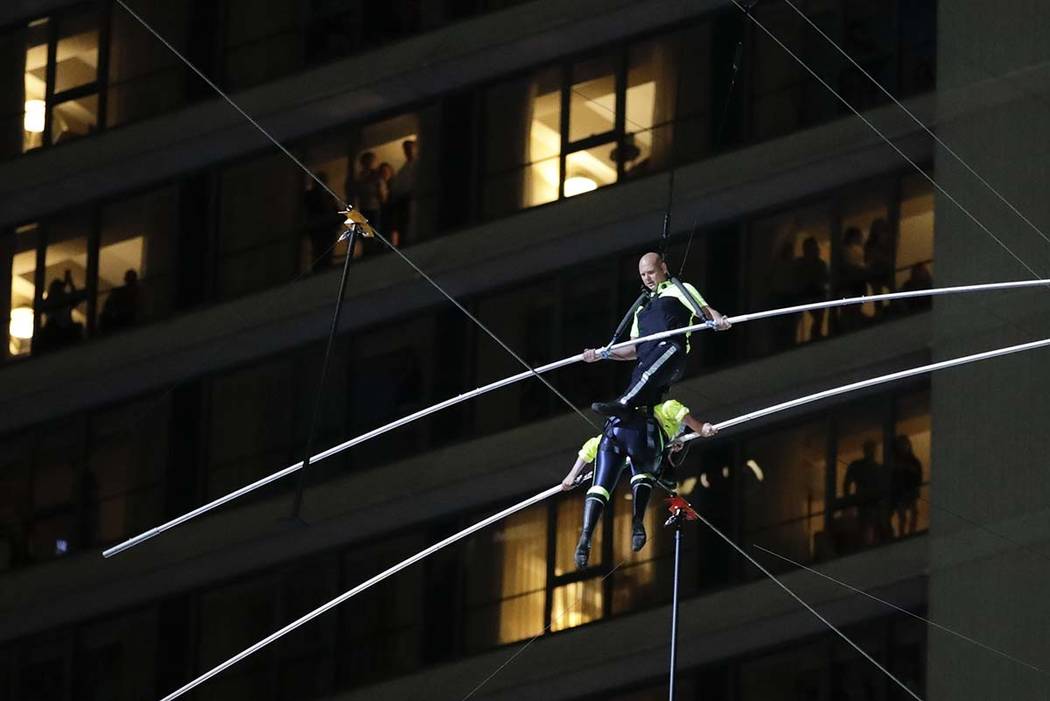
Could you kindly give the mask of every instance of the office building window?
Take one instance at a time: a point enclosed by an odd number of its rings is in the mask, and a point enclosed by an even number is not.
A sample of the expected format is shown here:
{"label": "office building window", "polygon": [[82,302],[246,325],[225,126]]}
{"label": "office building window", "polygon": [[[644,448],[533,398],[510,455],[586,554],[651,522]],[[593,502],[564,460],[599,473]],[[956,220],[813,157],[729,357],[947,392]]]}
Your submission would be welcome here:
{"label": "office building window", "polygon": [[889,452],[891,523],[897,538],[926,531],[929,527],[929,490],[931,459],[931,442],[930,393],[926,391],[901,397],[896,400],[893,435]]}
{"label": "office building window", "polygon": [[[197,639],[197,669],[209,669],[270,633],[283,623],[276,604],[279,599],[280,579],[278,574],[272,572],[214,588],[203,593],[199,600],[199,629]],[[200,689],[201,698],[217,701],[232,698],[269,698],[274,678],[274,663],[275,649],[271,647],[253,655],[228,673],[221,675]]]}
{"label": "office building window", "polygon": [[[441,121],[436,105],[340,132],[304,144],[305,162],[336,195],[358,209],[381,234],[397,247],[427,239],[433,231],[437,201],[434,186],[440,180],[435,173],[437,136],[434,130]],[[339,202],[314,181],[306,179],[302,193],[302,268],[320,272],[343,263],[347,242],[336,242],[343,229]],[[378,240],[357,238],[353,254],[355,258],[386,252],[386,246]]]}
{"label": "office building window", "polygon": [[[332,692],[335,684],[337,663],[341,656],[338,647],[339,615],[333,612],[285,637],[276,649],[278,683],[277,698],[283,701],[320,697]],[[290,620],[302,616],[342,592],[339,561],[335,554],[327,554],[294,563],[282,573],[283,585],[281,604],[281,616]],[[350,654],[357,654],[356,646],[350,646]]]}
{"label": "office building window", "polygon": [[67,689],[71,679],[72,650],[66,634],[62,631],[53,631],[31,637],[18,646],[13,699],[34,699],[34,701],[65,701]]}
{"label": "office building window", "polygon": [[[106,93],[106,126],[111,127],[136,121],[155,115],[173,111],[185,102],[187,75],[179,59],[136,20],[118,6],[110,14],[109,66]],[[165,39],[185,55],[189,52],[190,3],[152,3],[148,8],[147,21],[161,31]],[[198,59],[191,53],[191,60]]]}
{"label": "office building window", "polygon": [[155,684],[159,650],[158,639],[160,633],[157,609],[148,609],[81,626],[76,634],[77,644],[74,668],[76,698],[91,701],[131,700],[156,695]]}
{"label": "office building window", "polygon": [[16,228],[15,231],[10,273],[11,284],[8,332],[8,354],[13,357],[27,355],[32,352],[33,339],[42,323],[35,310],[39,307],[37,294],[38,286],[37,273],[39,235],[39,224],[28,224]]}
{"label": "office building window", "polygon": [[[895,253],[894,276],[897,289],[904,291],[933,288],[934,203],[933,186],[923,177],[916,174],[903,177],[900,186],[901,196],[897,243]],[[926,297],[902,301],[897,307],[904,311],[929,309],[932,304],[932,298]]]}
{"label": "office building window", "polygon": [[80,418],[49,425],[37,434],[37,443],[34,449],[32,477],[26,535],[26,545],[30,561],[37,562],[60,557],[82,546],[82,513],[79,507],[83,481],[83,458],[85,454],[85,422]]}
{"label": "office building window", "polygon": [[[411,567],[384,582],[385,586],[371,588],[340,607],[337,633],[341,649],[347,651],[338,661],[338,684],[340,688],[359,686],[374,680],[415,669],[420,666],[426,580],[424,567]],[[379,542],[353,547],[341,556],[343,582],[348,583],[347,588],[364,581],[428,546],[421,531],[416,531],[398,536],[386,537]]]}
{"label": "office building window", "polygon": [[741,456],[742,462],[734,465],[738,487],[742,492],[744,536],[746,540],[764,545],[789,557],[805,560],[812,559],[815,545],[824,528],[827,432],[827,422],[817,421],[778,431],[745,442]]}
{"label": "office building window", "polygon": [[[442,371],[434,366],[432,350],[437,344],[440,332],[433,318],[427,317],[383,326],[356,337],[347,366],[347,412],[350,417],[349,424],[355,434],[362,433],[419,410],[430,403],[432,381]],[[420,421],[399,429],[395,434],[378,439],[354,449],[354,459],[365,465],[374,465],[416,453],[429,443],[431,422]],[[332,437],[338,439],[342,431],[341,426],[333,426]]]}
{"label": "office building window", "polygon": [[177,234],[177,189],[172,185],[95,208],[73,210],[37,223],[16,227],[8,263],[11,282],[7,352],[12,357],[45,353],[73,345],[88,337],[111,334],[134,327],[144,321],[170,314],[173,304],[174,276],[170,273]]}
{"label": "office building window", "polygon": [[303,66],[303,50],[298,17],[300,3],[293,0],[270,0],[262,11],[254,0],[227,0],[225,16],[224,81],[226,89],[244,89],[293,72]]}
{"label": "office building window", "polygon": [[31,561],[27,537],[33,512],[32,489],[34,436],[29,432],[4,438],[4,450],[0,457],[0,539],[0,572],[28,565]]}
{"label": "office building window", "polygon": [[[753,272],[749,276],[751,309],[769,309],[822,301],[828,298],[833,224],[831,209],[828,204],[823,203],[794,210],[758,221],[751,228],[749,264]],[[797,315],[783,316],[759,323],[745,330],[752,353],[759,355],[785,350],[799,344],[823,338],[830,333],[829,313],[822,310]]]}
{"label": "office building window", "polygon": [[[286,465],[296,448],[292,442],[298,396],[296,389],[297,378],[293,359],[283,357],[217,376],[211,383],[211,415],[209,462],[206,493],[209,497],[216,497],[271,472],[275,465]],[[285,401],[271,401],[275,397],[284,397]]]}
{"label": "office building window", "polygon": [[536,506],[513,515],[496,527],[473,537],[465,548],[472,561],[480,565],[466,568],[465,625],[465,645],[468,650],[476,650],[524,639],[540,633],[544,628],[544,610],[547,581],[547,535],[548,511],[545,506]]}
{"label": "office building window", "polygon": [[[104,92],[100,73],[106,58],[103,24],[99,10],[88,6],[30,22],[22,28],[11,32],[3,41],[3,52],[11,60],[4,66],[5,73],[13,67],[20,69],[23,78],[17,86],[11,74],[11,109],[17,99],[21,102],[21,153],[93,133],[99,127],[102,107],[99,96]],[[7,156],[16,153],[13,142],[8,142],[4,151]]]}
{"label": "office building window", "polygon": [[166,316],[173,310],[174,280],[172,266],[178,234],[178,192],[176,187],[166,187],[104,206],[100,213],[95,312],[97,332],[104,335],[131,328],[145,321]]}
{"label": "office building window", "polygon": [[89,450],[84,481],[83,536],[86,542],[93,544],[112,543],[133,532],[139,532],[151,526],[161,514],[163,475],[169,444],[167,403],[151,398],[92,413],[89,418]]}
{"label": "office building window", "polygon": [[218,295],[225,299],[236,297],[289,281],[296,275],[301,255],[300,232],[300,204],[295,194],[301,189],[301,171],[281,153],[258,157],[225,168],[220,175],[221,199],[219,217]]}
{"label": "office building window", "polygon": [[[932,288],[934,212],[931,184],[921,175],[907,175],[892,179],[880,178],[843,189],[825,201],[786,211],[751,223],[748,244],[749,309],[767,309],[822,301],[829,298],[851,297]],[[858,330],[908,313],[929,310],[931,302],[927,297],[888,302],[882,301],[780,317],[756,323],[747,330],[747,341],[751,356],[761,356],[842,333]]]}
{"label": "office building window", "polygon": [[[898,97],[932,89],[934,82],[936,3],[932,0],[828,2],[811,0],[798,3],[803,12],[838,44],[885,89]],[[803,67],[772,39],[756,31],[750,86],[751,137],[757,140],[773,138],[852,113],[824,86],[815,81]],[[889,101],[885,94],[851,63],[846,60],[789,7],[770,5],[756,8],[756,17],[854,108],[864,111]]]}
{"label": "office building window", "polygon": [[[349,164],[345,188],[346,198],[356,207],[395,245],[401,245],[418,234],[420,195],[422,172],[428,167],[426,162],[434,157],[428,151],[436,145],[433,140],[423,138],[423,132],[432,116],[427,109],[417,113],[408,113],[363,127],[357,135],[353,163]],[[372,243],[376,252],[386,249],[379,241],[361,241],[362,247],[355,253],[360,256]]]}
{"label": "office building window", "polygon": [[[485,91],[486,143],[481,215],[488,218],[564,198],[576,196],[631,177],[665,169],[670,164],[672,131],[676,108],[689,117],[684,132],[705,128],[704,110],[695,107],[692,96],[680,101],[678,91],[697,90],[707,84],[701,77],[707,64],[708,29],[706,25],[568,62],[492,86]],[[707,141],[692,133],[691,142]],[[690,142],[690,134],[683,134],[683,143]]]}

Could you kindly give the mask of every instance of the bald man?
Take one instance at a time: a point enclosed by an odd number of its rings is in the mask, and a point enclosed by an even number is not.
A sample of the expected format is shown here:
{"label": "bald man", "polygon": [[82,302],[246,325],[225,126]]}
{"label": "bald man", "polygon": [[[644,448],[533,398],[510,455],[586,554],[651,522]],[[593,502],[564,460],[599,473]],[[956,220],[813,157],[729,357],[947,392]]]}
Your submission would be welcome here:
{"label": "bald man", "polygon": [[[628,389],[614,402],[595,402],[591,407],[598,413],[612,417],[626,418],[640,410],[660,404],[671,384],[680,378],[684,370],[689,346],[688,333],[654,341],[650,341],[611,351],[603,349],[584,349],[583,356],[584,362],[594,362],[604,359],[623,361],[637,360]],[[666,262],[659,253],[650,252],[640,257],[638,269],[641,280],[648,292],[639,301],[634,310],[630,338],[637,338],[694,324],[699,316],[711,322],[716,330],[730,329],[730,323],[725,317],[706,303],[698,291],[691,284],[679,282],[669,274]]]}

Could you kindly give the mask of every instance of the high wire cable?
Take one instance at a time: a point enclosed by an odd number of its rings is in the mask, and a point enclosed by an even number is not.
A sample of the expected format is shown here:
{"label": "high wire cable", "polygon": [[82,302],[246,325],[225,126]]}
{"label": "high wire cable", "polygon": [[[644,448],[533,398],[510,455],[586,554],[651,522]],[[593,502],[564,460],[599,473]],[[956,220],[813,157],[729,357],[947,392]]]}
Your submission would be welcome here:
{"label": "high wire cable", "polygon": [[795,12],[885,95],[954,159],[1046,242],[1050,244],[1050,237],[1045,233],[996,188],[973,168],[953,149],[922,121],[917,116],[852,57],[831,37],[815,23],[796,5],[790,0],[784,0]]}
{"label": "high wire cable", "polygon": [[1040,275],[1030,266],[966,207],[924,170],[869,119],[865,116],[794,52],[788,47],[759,20],[741,4],[740,0],[730,0],[737,8],[744,12],[749,19],[815,79],[854,114],[872,131],[898,154],[916,171],[1004,250],[1037,279]]}
{"label": "high wire cable", "polygon": [[719,537],[768,577],[773,583],[788,594],[829,628],[833,632],[858,652],[909,695],[917,701],[923,701],[920,697],[885,667],[864,650],[812,606],[803,599],[742,548],[705,518],[702,514],[697,513],[698,519]]}
{"label": "high wire cable", "polygon": [[947,626],[935,622],[841,580],[757,544],[752,544],[754,548],[860,595],[913,618],[964,641],[1004,658],[1045,676],[1048,673],[1039,667],[957,631]]}
{"label": "high wire cable", "polygon": [[[921,297],[1050,286],[1050,279],[967,285],[862,296],[786,307],[729,317],[730,323],[737,324],[818,309],[825,309],[876,301],[883,301]],[[397,419],[311,456],[310,463],[315,463],[424,417],[495,390],[518,382],[537,374],[542,374],[583,361],[582,354],[577,354],[476,388]],[[113,556],[264,486],[294,473],[302,468],[302,462],[298,462],[253,482],[107,549],[102,553],[106,559]],[[709,324],[701,323],[622,342],[609,347],[614,350],[647,341],[660,339],[695,331],[699,332],[710,328]]]}
{"label": "high wire cable", "polygon": [[[923,374],[993,358],[1045,347],[1050,345],[1050,338],[1019,344],[937,362],[839,386],[780,403],[713,424],[719,431],[770,415],[862,389]],[[684,443],[700,438],[699,434],[691,433],[677,439]]]}
{"label": "high wire cable", "polygon": [[[407,567],[479,530],[523,509],[543,501],[564,491],[560,483],[470,526],[419,552],[333,599],[273,633],[225,661],[163,698],[162,701],[172,701],[233,665],[333,608]],[[861,383],[853,383],[755,411],[715,424],[719,427],[733,426],[797,406],[815,401],[814,397],[828,397],[865,386],[893,381],[901,376],[935,371],[1001,356],[1050,346],[1050,338],[1038,341],[1001,348],[924,366],[900,373],[893,373]],[[818,613],[770,574],[772,579],[848,642],[854,644]],[[703,521],[735,549],[765,572],[763,566],[700,516]],[[893,678],[881,665],[871,660],[877,666]]]}

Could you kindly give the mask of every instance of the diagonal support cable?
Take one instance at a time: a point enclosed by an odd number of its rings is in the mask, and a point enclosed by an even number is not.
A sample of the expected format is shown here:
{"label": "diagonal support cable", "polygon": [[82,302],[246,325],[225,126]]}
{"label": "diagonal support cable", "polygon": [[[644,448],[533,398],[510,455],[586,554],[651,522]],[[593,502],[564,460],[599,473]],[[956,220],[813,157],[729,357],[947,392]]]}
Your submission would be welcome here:
{"label": "diagonal support cable", "polygon": [[852,585],[771,550],[759,545],[755,544],[751,546],[758,550],[822,578],[835,584],[899,612],[971,644],[1016,663],[1040,674],[1046,676],[1047,672],[1035,665],[1027,662],[948,627],[921,616]]}
{"label": "diagonal support cable", "polygon": [[[206,75],[122,0],[116,0],[121,7],[145,28],[239,113],[304,172],[333,197],[348,212],[352,208],[287,148]],[[597,424],[535,370],[490,329],[409,258],[380,233],[373,230],[374,235],[385,245],[394,252],[443,296],[457,307],[474,324],[506,351],[534,377],[542,383],[583,420],[595,430],[600,430]],[[298,511],[302,492],[297,492],[294,510],[295,515]],[[306,457],[300,467],[309,464],[310,458]],[[336,321],[338,317],[338,306],[337,304]],[[339,303],[342,301],[342,288]]]}
{"label": "diagonal support cable", "polygon": [[785,584],[754,558],[705,518],[702,514],[697,513],[698,518],[716,535],[762,572],[776,585],[805,608],[833,632],[853,648],[910,696],[918,701],[923,701],[917,694],[862,648]]}
{"label": "diagonal support cable", "polygon": [[1046,242],[1050,244],[1050,237],[1045,233],[984,177],[975,170],[930,128],[851,56],[831,37],[814,22],[791,0],[784,0],[801,18],[819,34],[840,54],[865,76],[871,82],[954,159]]}
{"label": "diagonal support cable", "polygon": [[927,181],[1023,267],[1037,279],[1040,275],[965,206],[922,168],[869,119],[865,116],[794,52],[788,47],[759,20],[741,4],[740,0],[730,0],[735,6],[746,14],[748,18],[807,72],[865,124],[871,130],[902,158],[920,175]]}

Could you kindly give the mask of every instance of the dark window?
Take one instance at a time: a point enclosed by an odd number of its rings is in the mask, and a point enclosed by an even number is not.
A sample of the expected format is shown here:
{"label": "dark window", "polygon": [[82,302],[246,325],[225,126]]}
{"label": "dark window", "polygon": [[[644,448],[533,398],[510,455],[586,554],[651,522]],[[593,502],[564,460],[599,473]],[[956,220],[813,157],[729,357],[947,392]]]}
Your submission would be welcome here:
{"label": "dark window", "polygon": [[[170,50],[124,10],[114,5],[110,18],[109,70],[107,90],[106,126],[111,127],[136,121],[155,115],[173,111],[185,101],[186,73],[180,60]],[[185,55],[190,24],[190,3],[151,3],[146,21],[158,29],[169,43]]]}

